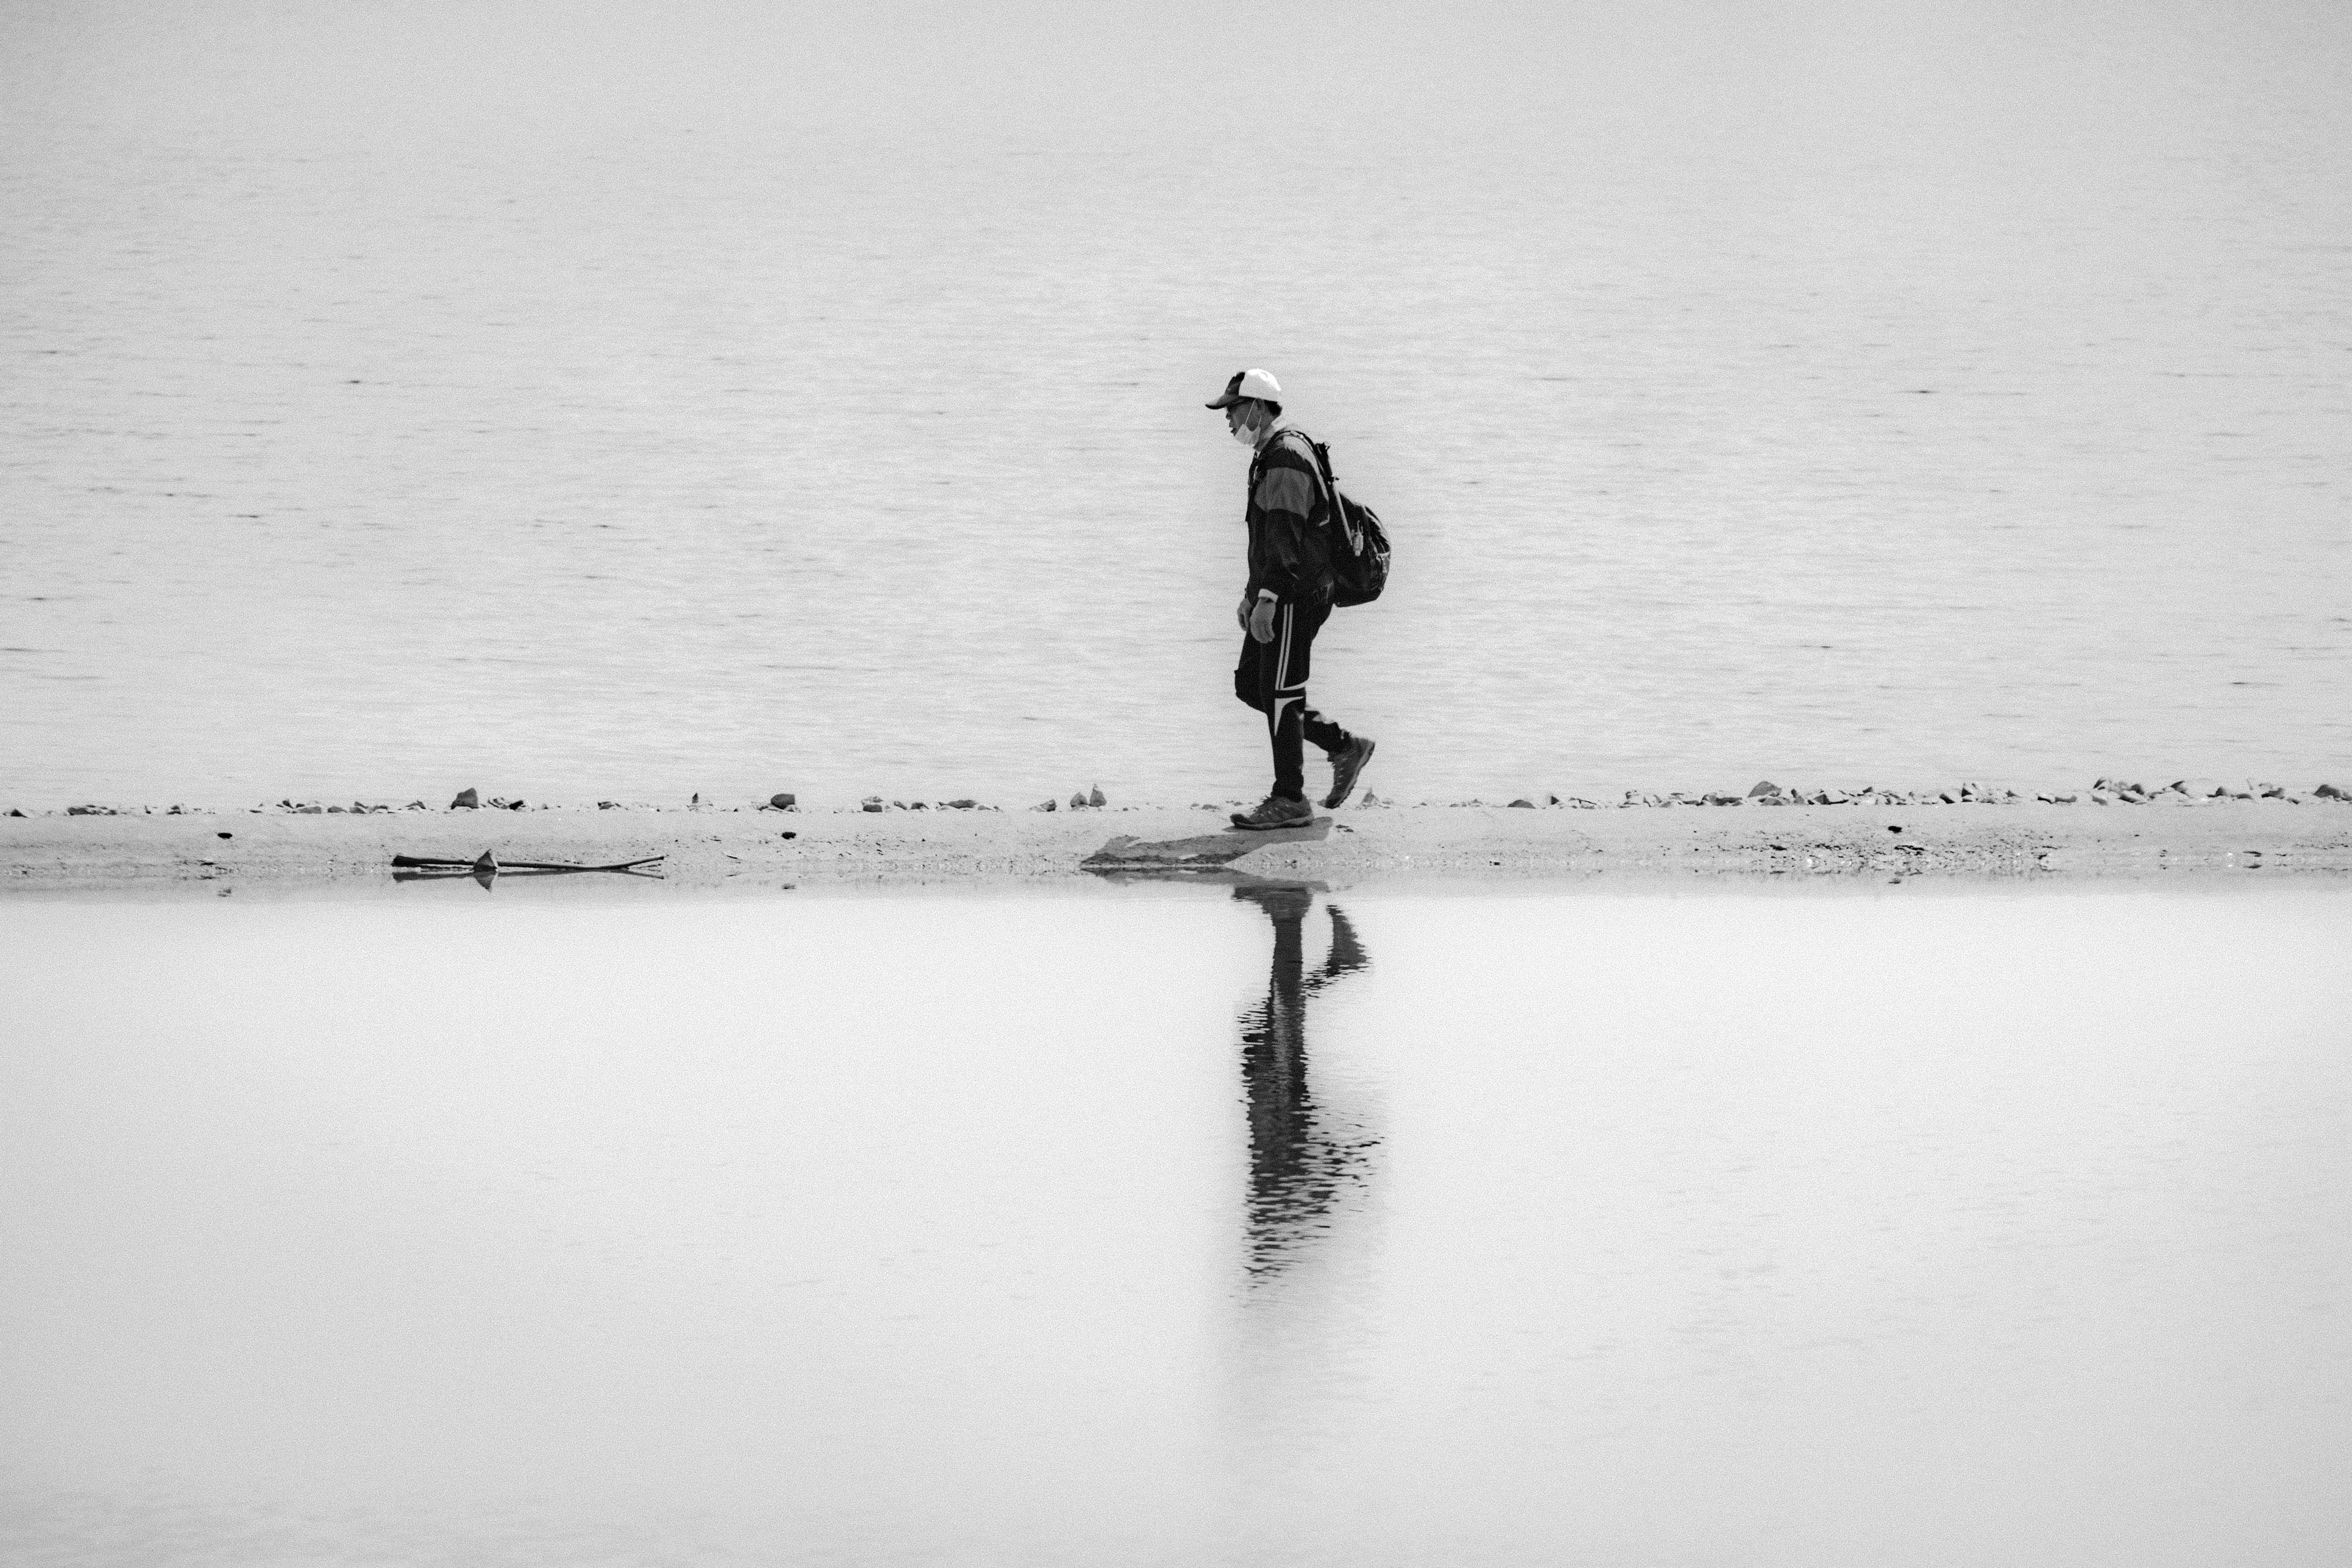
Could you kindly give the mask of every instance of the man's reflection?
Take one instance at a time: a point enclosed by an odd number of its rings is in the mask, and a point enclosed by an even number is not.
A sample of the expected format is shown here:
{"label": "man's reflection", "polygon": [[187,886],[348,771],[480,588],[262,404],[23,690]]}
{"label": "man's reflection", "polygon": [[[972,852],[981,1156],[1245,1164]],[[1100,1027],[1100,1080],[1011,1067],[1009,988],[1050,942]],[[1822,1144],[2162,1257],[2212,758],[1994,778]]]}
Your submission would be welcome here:
{"label": "man's reflection", "polygon": [[1332,1210],[1349,1188],[1365,1182],[1376,1141],[1318,1104],[1310,1089],[1306,1026],[1307,1002],[1342,975],[1369,967],[1368,957],[1342,910],[1327,904],[1332,935],[1328,954],[1315,973],[1305,972],[1303,925],[1313,902],[1313,888],[1297,883],[1252,882],[1234,887],[1234,896],[1260,907],[1274,924],[1274,943],[1266,1000],[1242,1019],[1242,1068],[1249,1117],[1250,1157],[1246,1266],[1252,1279],[1267,1279],[1293,1262],[1310,1236],[1328,1229]]}

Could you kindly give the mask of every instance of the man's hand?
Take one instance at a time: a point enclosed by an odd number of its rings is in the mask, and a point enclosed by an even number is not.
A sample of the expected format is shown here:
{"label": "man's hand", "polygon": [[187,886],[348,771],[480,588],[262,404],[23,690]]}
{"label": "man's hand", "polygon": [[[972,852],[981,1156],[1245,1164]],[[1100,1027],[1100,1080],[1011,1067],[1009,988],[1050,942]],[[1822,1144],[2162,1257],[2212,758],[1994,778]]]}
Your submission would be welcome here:
{"label": "man's hand", "polygon": [[1254,595],[1245,592],[1237,604],[1236,617],[1237,626],[1246,632],[1250,629],[1250,616],[1252,606],[1255,601]]}
{"label": "man's hand", "polygon": [[1248,612],[1247,627],[1252,637],[1260,644],[1271,643],[1275,635],[1275,618],[1276,601],[1261,597]]}

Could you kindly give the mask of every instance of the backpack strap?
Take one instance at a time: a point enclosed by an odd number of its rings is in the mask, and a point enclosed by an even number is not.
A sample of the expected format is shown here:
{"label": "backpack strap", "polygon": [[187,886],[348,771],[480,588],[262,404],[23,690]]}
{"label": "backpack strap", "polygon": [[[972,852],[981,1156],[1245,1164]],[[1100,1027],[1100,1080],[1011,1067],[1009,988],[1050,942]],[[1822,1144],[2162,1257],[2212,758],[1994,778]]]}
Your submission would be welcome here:
{"label": "backpack strap", "polygon": [[1327,507],[1335,521],[1339,520],[1339,510],[1336,481],[1329,468],[1325,448],[1304,431],[1293,426],[1283,426],[1276,431],[1267,448],[1286,437],[1295,436],[1304,444],[1309,468],[1316,475],[1324,492]]}

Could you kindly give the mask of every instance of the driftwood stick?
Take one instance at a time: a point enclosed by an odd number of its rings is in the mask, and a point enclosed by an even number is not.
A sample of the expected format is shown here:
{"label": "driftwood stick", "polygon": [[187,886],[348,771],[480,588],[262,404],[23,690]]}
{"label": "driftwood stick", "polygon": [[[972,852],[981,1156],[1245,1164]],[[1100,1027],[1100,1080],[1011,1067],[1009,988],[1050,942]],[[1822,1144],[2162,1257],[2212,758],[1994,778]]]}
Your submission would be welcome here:
{"label": "driftwood stick", "polygon": [[395,855],[392,860],[393,867],[402,868],[450,868],[468,870],[612,871],[627,870],[659,863],[667,858],[663,855],[608,865],[586,866],[555,863],[497,861],[486,851],[483,858],[475,860]]}

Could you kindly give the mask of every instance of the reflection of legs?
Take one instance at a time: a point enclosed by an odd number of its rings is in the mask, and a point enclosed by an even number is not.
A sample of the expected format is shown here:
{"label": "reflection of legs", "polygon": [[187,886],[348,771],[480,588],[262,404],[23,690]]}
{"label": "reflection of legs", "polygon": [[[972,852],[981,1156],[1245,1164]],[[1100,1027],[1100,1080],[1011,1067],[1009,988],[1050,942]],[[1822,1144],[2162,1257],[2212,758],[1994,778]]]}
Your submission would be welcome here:
{"label": "reflection of legs", "polygon": [[1324,964],[1314,983],[1316,987],[1341,975],[1369,966],[1369,955],[1362,947],[1349,919],[1337,905],[1327,905],[1332,931],[1331,946]]}
{"label": "reflection of legs", "polygon": [[1249,1115],[1250,1184],[1248,1207],[1250,1273],[1262,1276],[1277,1272],[1322,1223],[1346,1185],[1362,1180],[1366,1143],[1336,1140],[1311,1096],[1305,1030],[1307,998],[1337,975],[1367,966],[1368,961],[1345,916],[1334,909],[1332,953],[1312,977],[1303,972],[1303,924],[1314,899],[1310,889],[1297,885],[1255,884],[1235,887],[1234,897],[1259,905],[1275,926],[1266,1000],[1243,1019],[1242,1066]]}
{"label": "reflection of legs", "polygon": [[1303,919],[1313,895],[1301,887],[1237,887],[1234,896],[1259,904],[1274,923],[1274,941],[1266,1000],[1244,1023],[1242,1065],[1249,1116],[1251,1269],[1254,1273],[1274,1269],[1295,1239],[1291,1234],[1325,1207],[1311,1179],[1313,1112],[1308,1097],[1303,1023]]}

